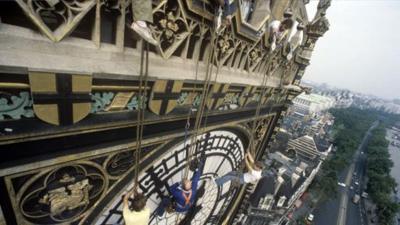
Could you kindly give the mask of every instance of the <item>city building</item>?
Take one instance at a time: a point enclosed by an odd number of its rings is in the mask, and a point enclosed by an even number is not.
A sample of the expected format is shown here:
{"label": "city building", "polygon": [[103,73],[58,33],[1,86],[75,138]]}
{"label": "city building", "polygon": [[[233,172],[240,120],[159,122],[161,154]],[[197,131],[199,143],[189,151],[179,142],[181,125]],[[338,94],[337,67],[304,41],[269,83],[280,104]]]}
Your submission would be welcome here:
{"label": "city building", "polygon": [[314,114],[328,109],[334,106],[335,102],[333,98],[328,97],[312,93],[310,94],[303,93],[293,99],[293,105],[292,107],[294,112],[304,115]]}
{"label": "city building", "polygon": [[334,123],[334,119],[330,113],[325,110],[314,114],[313,116],[296,113],[297,108],[292,105],[288,110],[285,117],[282,120],[282,124],[269,147],[270,154],[266,157],[266,163],[269,172],[259,182],[250,196],[250,203],[247,207],[248,215],[241,218],[242,224],[257,224],[268,225],[285,224],[292,213],[303,204],[302,197],[320,169],[323,162],[329,155],[333,148],[331,141],[331,131]]}
{"label": "city building", "polygon": [[255,188],[255,190],[250,197],[250,205],[248,209],[248,216],[243,218],[242,222],[249,225],[256,224],[268,225],[279,224],[286,218],[287,214],[296,208],[301,206],[302,202],[300,198],[306,191],[320,169],[322,162],[321,160],[314,160],[314,162],[307,162],[303,161],[298,158],[290,158],[279,152],[270,153],[267,163],[272,172],[261,179]]}

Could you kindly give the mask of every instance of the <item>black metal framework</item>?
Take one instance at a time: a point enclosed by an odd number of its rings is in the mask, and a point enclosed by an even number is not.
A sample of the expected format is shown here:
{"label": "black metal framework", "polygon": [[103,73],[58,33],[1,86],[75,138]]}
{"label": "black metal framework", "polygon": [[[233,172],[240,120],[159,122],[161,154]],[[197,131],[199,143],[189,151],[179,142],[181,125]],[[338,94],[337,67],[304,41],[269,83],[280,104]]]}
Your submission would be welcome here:
{"label": "black metal framework", "polygon": [[[145,193],[149,197],[147,205],[153,213],[150,219],[150,224],[216,224],[225,217],[225,211],[235,198],[238,189],[231,186],[230,182],[219,188],[211,181],[212,176],[216,175],[221,176],[240,167],[247,144],[247,140],[243,140],[233,132],[222,130],[218,130],[202,135],[197,139],[197,143],[199,151],[195,153],[194,157],[204,156],[206,161],[199,187],[195,210],[186,215],[180,214],[168,214],[164,219],[160,220],[155,216],[154,211],[158,206],[163,196],[167,196],[169,186],[182,179],[187,161],[186,159],[189,143],[185,147],[183,142],[167,150],[159,150],[158,157],[147,170],[143,171],[140,177],[140,190]],[[96,221],[89,221],[96,224],[117,224],[122,223],[122,199],[118,196],[112,201],[106,209]],[[123,188],[127,189],[134,184],[130,182]]]}

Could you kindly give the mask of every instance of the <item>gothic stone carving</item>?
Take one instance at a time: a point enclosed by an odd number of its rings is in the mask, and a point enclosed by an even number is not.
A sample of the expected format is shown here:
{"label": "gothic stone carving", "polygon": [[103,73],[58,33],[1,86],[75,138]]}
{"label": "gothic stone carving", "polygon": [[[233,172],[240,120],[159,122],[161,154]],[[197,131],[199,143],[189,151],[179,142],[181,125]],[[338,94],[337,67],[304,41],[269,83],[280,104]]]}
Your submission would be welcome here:
{"label": "gothic stone carving", "polygon": [[[39,0],[17,0],[17,2],[23,10],[27,15],[44,34],[54,41],[59,41],[72,32],[81,20],[96,3],[96,0],[47,0],[43,1]],[[44,16],[50,18],[56,23],[49,23],[44,20]]]}

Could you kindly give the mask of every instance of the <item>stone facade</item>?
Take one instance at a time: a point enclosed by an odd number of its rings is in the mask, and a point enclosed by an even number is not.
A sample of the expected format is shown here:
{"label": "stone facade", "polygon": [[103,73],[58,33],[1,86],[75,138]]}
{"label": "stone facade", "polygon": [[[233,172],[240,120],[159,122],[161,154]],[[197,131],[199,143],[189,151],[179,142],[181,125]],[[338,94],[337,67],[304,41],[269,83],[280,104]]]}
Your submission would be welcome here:
{"label": "stone facade", "polygon": [[[151,224],[222,224],[233,224],[246,200],[250,185],[239,187],[229,184],[219,189],[212,185],[211,178],[239,169],[245,153],[250,151],[258,160],[266,155],[265,151],[291,99],[305,90],[299,83],[309,61],[316,41],[327,29],[329,24],[324,16],[326,1],[322,1],[316,19],[309,21],[303,0],[271,0],[266,14],[254,23],[240,6],[241,1],[231,1],[232,7],[236,6],[231,25],[224,27],[220,35],[215,32],[213,24],[215,6],[212,1],[188,0],[152,1],[154,23],[149,26],[159,44],[154,46],[147,45],[129,28],[132,18],[132,0],[91,0],[69,1],[48,0],[42,1],[15,0],[0,2],[0,146],[6,152],[0,161],[0,202],[7,224],[113,224],[122,222],[121,209],[122,205],[121,196],[132,187],[136,178],[140,183],[139,189],[149,197],[147,205],[152,211]],[[196,158],[207,159],[199,187],[198,201],[202,208],[183,217],[176,214],[170,214],[161,221],[153,214],[162,197],[168,194],[169,186],[191,173],[186,167]],[[299,25],[288,30],[278,41],[275,50],[270,45],[268,23],[285,18],[298,21]]]}

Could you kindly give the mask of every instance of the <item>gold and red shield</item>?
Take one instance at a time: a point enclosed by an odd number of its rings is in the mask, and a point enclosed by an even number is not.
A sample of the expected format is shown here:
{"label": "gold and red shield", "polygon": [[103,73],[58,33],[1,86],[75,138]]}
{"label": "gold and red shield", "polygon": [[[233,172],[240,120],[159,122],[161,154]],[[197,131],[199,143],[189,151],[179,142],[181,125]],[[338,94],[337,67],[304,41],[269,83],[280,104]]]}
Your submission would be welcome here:
{"label": "gold and red shield", "polygon": [[177,102],[180,96],[182,87],[183,85],[183,81],[167,80],[156,80],[153,86],[149,101],[149,109],[154,113],[158,115],[165,115],[169,113],[177,106]]}
{"label": "gold and red shield", "polygon": [[261,93],[264,92],[264,95],[262,96],[261,103],[263,105],[267,104],[267,102],[271,100],[272,92],[273,92],[273,88],[266,87],[266,89],[262,89],[261,92]]}
{"label": "gold and red shield", "polygon": [[212,87],[208,96],[207,105],[208,109],[213,110],[218,108],[223,102],[230,85],[228,84],[214,83],[212,86]]}
{"label": "gold and red shield", "polygon": [[239,105],[243,107],[247,105],[248,104],[253,101],[253,98],[255,94],[257,87],[255,86],[251,86],[249,85],[245,87],[245,88],[241,94],[239,100]]}
{"label": "gold and red shield", "polygon": [[38,118],[48,123],[55,125],[71,125],[83,119],[89,114],[91,107],[91,99],[92,79],[91,75],[79,74],[57,73],[53,72],[41,72],[29,71],[29,77],[30,87],[33,100],[33,110]]}

